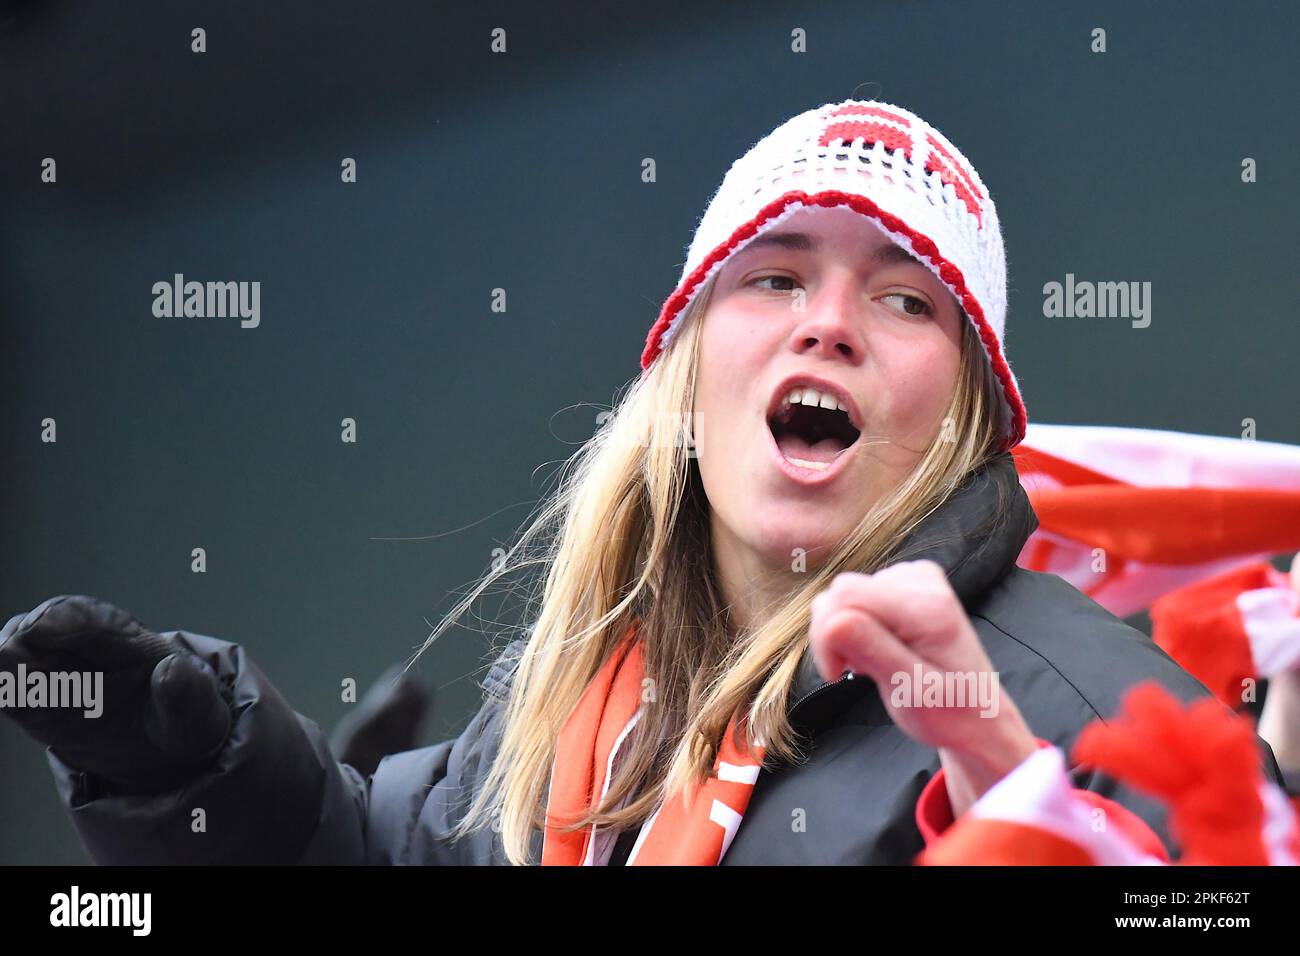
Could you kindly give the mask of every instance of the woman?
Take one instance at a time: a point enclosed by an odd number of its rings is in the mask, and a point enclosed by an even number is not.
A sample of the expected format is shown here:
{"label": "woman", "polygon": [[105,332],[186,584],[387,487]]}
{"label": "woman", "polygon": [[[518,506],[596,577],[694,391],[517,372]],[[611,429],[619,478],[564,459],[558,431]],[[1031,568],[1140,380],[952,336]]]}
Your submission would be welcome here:
{"label": "woman", "polygon": [[[11,620],[0,637],[3,665],[87,661],[110,671],[112,713],[92,729],[74,719],[25,725],[46,744],[64,802],[97,862],[648,863],[908,863],[953,818],[1045,741],[1065,747],[1090,719],[1111,713],[1127,686],[1153,679],[1186,700],[1207,692],[1145,638],[1055,576],[1020,571],[1014,562],[1036,523],[1008,452],[1024,436],[1025,411],[1001,346],[1006,304],[1005,256],[995,207],[979,176],[951,143],[917,116],[889,104],[852,101],[812,109],[779,126],[732,166],[699,225],[682,277],[646,340],[641,372],[603,429],[574,456],[560,486],[508,555],[444,621],[434,638],[498,577],[529,566],[545,570],[527,633],[507,647],[486,677],[484,704],[457,740],[387,757],[369,779],[333,759],[316,725],[295,714],[238,646],[182,631],[156,636],[121,610],[83,596],[57,598]],[[1161,808],[1087,774],[1080,781],[1122,826],[1165,836]]]}

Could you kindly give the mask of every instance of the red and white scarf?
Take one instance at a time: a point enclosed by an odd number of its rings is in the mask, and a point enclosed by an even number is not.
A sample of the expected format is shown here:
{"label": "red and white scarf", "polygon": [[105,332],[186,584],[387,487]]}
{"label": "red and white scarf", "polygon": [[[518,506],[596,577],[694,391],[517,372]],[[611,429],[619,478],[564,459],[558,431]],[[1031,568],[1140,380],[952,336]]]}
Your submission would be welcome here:
{"label": "red and white scarf", "polygon": [[[633,632],[626,637],[590,682],[561,730],[557,745],[548,799],[541,865],[605,865],[612,851],[615,835],[593,827],[564,831],[561,827],[576,820],[607,793],[621,751],[631,737],[647,703],[643,699],[644,661],[642,644]],[[686,801],[680,796],[670,797],[645,823],[626,863],[630,865],[717,865],[731,844],[746,809],[763,760],[764,748],[756,741],[746,753],[735,746],[735,719],[722,738],[710,777]]]}
{"label": "red and white scarf", "polygon": [[1152,636],[1157,644],[1231,708],[1240,710],[1246,702],[1242,692],[1259,678],[1268,678],[1300,668],[1300,595],[1290,584],[1288,577],[1265,561],[1257,561],[1166,594],[1151,606]]}
{"label": "red and white scarf", "polygon": [[[1103,772],[1166,806],[1170,830],[1182,849],[1176,865],[1300,865],[1300,797],[1293,801],[1263,774],[1251,722],[1208,698],[1185,704],[1154,682],[1143,683],[1126,692],[1119,715],[1087,725],[1073,746],[1073,761]],[[1168,865],[1169,861],[1152,855],[1136,838],[1144,825],[1130,826],[1125,811],[1103,815],[1108,825],[1099,828],[1096,795],[1073,788],[1063,751],[1055,747],[1040,748],[990,789],[923,851],[918,861],[924,865]]]}

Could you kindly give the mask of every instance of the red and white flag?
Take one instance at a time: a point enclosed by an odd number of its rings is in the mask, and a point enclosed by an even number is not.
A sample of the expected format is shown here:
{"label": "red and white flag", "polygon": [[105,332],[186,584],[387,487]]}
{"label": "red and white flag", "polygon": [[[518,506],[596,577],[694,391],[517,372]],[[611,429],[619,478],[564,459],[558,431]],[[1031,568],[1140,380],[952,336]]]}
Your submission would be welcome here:
{"label": "red and white flag", "polygon": [[1134,428],[1030,424],[1024,442],[1013,451],[1020,477],[1039,519],[1039,528],[1028,540],[1018,562],[1027,569],[1058,574],[1120,617],[1147,609],[1160,595],[1272,555],[1300,550],[1300,447],[1287,444]]}

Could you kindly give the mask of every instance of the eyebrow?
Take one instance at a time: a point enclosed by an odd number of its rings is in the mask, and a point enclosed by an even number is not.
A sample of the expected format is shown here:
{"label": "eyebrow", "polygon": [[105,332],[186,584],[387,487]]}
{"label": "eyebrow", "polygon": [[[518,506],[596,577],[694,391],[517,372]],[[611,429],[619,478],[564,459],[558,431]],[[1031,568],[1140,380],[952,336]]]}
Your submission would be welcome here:
{"label": "eyebrow", "polygon": [[[797,232],[770,232],[757,237],[749,243],[744,251],[773,246],[793,251],[814,252],[819,248],[819,241],[816,236]],[[878,247],[871,257],[872,262],[882,264],[907,263],[924,264],[905,249],[891,241],[887,244]]]}

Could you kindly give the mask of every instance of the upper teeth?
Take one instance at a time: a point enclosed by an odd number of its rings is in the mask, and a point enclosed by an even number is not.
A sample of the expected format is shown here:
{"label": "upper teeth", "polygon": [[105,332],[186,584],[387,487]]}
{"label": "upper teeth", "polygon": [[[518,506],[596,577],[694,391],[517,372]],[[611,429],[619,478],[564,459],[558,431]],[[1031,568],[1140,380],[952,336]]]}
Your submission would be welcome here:
{"label": "upper teeth", "polygon": [[786,402],[790,404],[801,404],[807,406],[819,406],[823,408],[843,411],[848,414],[848,407],[831,393],[823,392],[811,387],[805,387],[792,390],[787,396]]}

